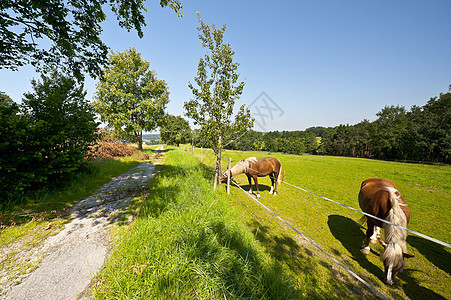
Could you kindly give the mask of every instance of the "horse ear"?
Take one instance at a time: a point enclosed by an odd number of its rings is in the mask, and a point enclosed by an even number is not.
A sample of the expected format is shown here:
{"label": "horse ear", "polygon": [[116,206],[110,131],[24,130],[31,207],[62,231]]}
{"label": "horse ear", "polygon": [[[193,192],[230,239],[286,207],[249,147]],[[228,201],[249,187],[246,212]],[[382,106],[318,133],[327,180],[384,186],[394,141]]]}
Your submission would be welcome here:
{"label": "horse ear", "polygon": [[411,258],[415,256],[410,254],[404,253],[403,252],[403,257],[407,258]]}

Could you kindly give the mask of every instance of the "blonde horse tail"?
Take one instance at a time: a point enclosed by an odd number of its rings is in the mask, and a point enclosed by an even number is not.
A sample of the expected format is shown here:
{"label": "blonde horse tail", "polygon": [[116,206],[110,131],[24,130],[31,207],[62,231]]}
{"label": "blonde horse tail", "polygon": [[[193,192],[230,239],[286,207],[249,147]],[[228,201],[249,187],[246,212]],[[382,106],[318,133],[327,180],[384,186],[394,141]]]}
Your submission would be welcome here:
{"label": "blonde horse tail", "polygon": [[282,174],[282,166],[280,166],[280,170],[279,171],[277,180],[277,184],[280,185],[284,179],[285,175],[284,177],[284,174]]}

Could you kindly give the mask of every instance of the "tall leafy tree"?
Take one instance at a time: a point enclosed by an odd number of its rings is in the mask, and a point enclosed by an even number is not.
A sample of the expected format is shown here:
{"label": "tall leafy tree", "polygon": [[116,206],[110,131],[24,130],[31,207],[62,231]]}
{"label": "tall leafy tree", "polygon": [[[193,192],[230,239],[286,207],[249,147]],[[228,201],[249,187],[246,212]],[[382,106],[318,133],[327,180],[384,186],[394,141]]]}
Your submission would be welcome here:
{"label": "tall leafy tree", "polygon": [[232,51],[230,44],[223,42],[223,36],[226,28],[225,24],[221,29],[216,29],[215,25],[210,26],[203,22],[198,12],[198,19],[200,23],[199,32],[199,37],[208,52],[204,57],[199,60],[197,76],[194,79],[197,87],[190,83],[189,86],[193,94],[194,98],[184,103],[186,115],[194,120],[195,125],[200,125],[200,134],[209,146],[212,147],[216,155],[216,173],[215,186],[219,182],[221,153],[225,146],[231,143],[246,133],[253,125],[253,120],[250,116],[250,111],[243,105],[240,107],[233,120],[235,102],[239,99],[244,87],[244,82],[238,82],[239,74],[237,73],[238,63],[233,61],[234,50]]}
{"label": "tall leafy tree", "polygon": [[371,143],[375,153],[380,158],[401,158],[399,152],[399,135],[407,126],[407,112],[403,106],[385,106],[381,111],[376,114],[378,118],[374,123],[373,132],[371,138]]}
{"label": "tall leafy tree", "polygon": [[170,145],[178,145],[182,143],[186,143],[191,142],[193,137],[191,129],[189,125],[189,122],[182,117],[178,116],[168,115],[160,127],[160,136],[161,140]]}
{"label": "tall leafy tree", "polygon": [[[118,20],[120,26],[128,30],[135,29],[140,37],[144,36],[142,28],[146,25],[143,13],[147,10],[144,6],[145,0],[88,0],[84,1],[72,0],[53,0],[41,1],[19,0],[2,0],[0,4],[0,68],[8,68],[16,71],[19,67],[30,63],[40,71],[52,70],[55,66],[64,67],[65,71],[69,72],[79,80],[83,78],[83,73],[88,73],[93,77],[100,75],[102,67],[107,60],[108,49],[100,37],[102,31],[101,24],[105,19],[104,7],[108,3]],[[176,12],[180,12],[181,6],[180,0],[159,0],[162,7],[169,6]],[[41,46],[49,42],[49,48],[41,48]]]}
{"label": "tall leafy tree", "polygon": [[111,53],[103,75],[98,83],[93,105],[101,117],[102,121],[107,123],[111,127],[118,133],[122,131],[133,134],[138,144],[138,148],[142,150],[142,130],[151,131],[157,128],[163,119],[166,106],[169,101],[169,94],[167,85],[165,81],[157,79],[155,71],[150,69],[150,63],[141,58],[141,54],[137,52],[133,47],[123,52]]}

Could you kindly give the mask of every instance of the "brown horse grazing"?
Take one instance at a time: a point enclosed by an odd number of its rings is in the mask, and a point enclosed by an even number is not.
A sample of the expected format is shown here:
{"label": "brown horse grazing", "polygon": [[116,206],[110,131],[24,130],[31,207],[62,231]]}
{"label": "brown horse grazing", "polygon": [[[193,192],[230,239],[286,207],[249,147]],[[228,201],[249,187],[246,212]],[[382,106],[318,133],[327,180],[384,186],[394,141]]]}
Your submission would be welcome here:
{"label": "brown horse grazing", "polygon": [[[403,197],[398,191],[396,185],[388,180],[373,178],[363,181],[358,197],[360,208],[365,212],[403,227],[407,227],[410,217],[409,209]],[[361,248],[366,255],[370,253],[369,241],[376,243],[378,239],[385,251],[381,254],[381,260],[384,264],[384,277],[386,283],[392,285],[394,279],[398,272],[403,271],[404,263],[404,258],[409,258],[414,256],[407,254],[406,237],[406,231],[397,227],[366,216],[361,219],[361,222],[367,221],[367,226],[366,237]],[[385,243],[380,237],[380,227],[384,228],[385,234]]]}
{"label": "brown horse grazing", "polygon": [[248,178],[250,188],[249,193],[253,194],[252,193],[252,187],[251,178],[253,178],[255,183],[257,194],[257,199],[260,199],[260,196],[258,182],[258,177],[264,177],[269,175],[271,182],[271,187],[270,194],[277,195],[277,187],[281,180],[281,172],[282,168],[279,160],[273,157],[269,157],[258,159],[255,157],[249,157],[238,162],[231,169],[224,172],[221,177],[221,181],[224,182],[228,179],[226,178],[230,171],[230,177],[232,177],[244,173]]}

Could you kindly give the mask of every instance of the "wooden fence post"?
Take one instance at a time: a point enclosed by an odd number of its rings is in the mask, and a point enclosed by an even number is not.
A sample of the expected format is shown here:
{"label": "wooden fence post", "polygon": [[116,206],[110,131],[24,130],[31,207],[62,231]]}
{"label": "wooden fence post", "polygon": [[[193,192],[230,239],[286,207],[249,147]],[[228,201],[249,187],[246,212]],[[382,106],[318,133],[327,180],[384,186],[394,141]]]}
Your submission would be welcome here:
{"label": "wooden fence post", "polygon": [[227,177],[227,194],[230,194],[230,185],[231,175],[230,177],[231,172],[230,171],[231,167],[231,163],[232,159],[230,158],[229,157],[227,172],[228,172]]}

